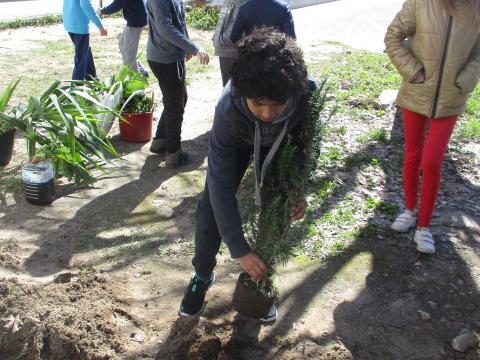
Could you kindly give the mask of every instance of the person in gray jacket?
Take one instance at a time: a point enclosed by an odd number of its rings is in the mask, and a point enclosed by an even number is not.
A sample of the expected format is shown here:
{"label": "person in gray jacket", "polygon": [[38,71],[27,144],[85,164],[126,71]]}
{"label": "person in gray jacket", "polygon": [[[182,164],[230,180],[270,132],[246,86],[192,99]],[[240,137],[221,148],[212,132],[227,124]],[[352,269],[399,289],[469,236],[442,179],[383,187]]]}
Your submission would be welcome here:
{"label": "person in gray jacket", "polygon": [[[215,278],[213,272],[216,262],[216,258],[222,239],[226,244],[232,257],[236,259],[253,280],[259,280],[265,276],[267,267],[261,258],[253,252],[245,239],[236,197],[236,191],[253,156],[256,172],[256,203],[261,205],[260,188],[267,179],[263,179],[270,162],[288,132],[297,140],[305,118],[310,95],[316,87],[314,80],[308,76],[302,52],[293,38],[270,28],[261,28],[254,31],[240,42],[238,49],[238,56],[232,66],[231,79],[225,87],[216,107],[208,152],[208,169],[204,193],[196,214],[195,253],[192,263],[196,271],[186,290],[180,306],[179,316],[199,315],[204,311],[206,290],[213,284]],[[292,219],[302,219],[307,203],[302,199],[298,199],[298,205],[292,210]],[[273,321],[276,317],[276,308],[272,308],[262,321]]]}
{"label": "person in gray jacket", "polygon": [[219,61],[223,86],[225,86],[230,77],[230,69],[236,56],[235,46],[230,39],[231,31],[241,5],[248,0],[225,0],[222,5],[219,16],[216,29],[213,36],[213,45],[215,49],[215,55],[219,56]]}
{"label": "person in gray jacket", "polygon": [[189,39],[186,24],[183,4],[181,0],[148,0],[147,5],[149,35],[147,46],[147,60],[152,71],[158,80],[163,98],[163,110],[157,128],[156,134],[151,144],[150,151],[157,154],[166,154],[166,166],[174,167],[184,164],[187,159],[187,154],[181,150],[181,128],[183,120],[184,109],[187,101],[187,93],[185,81],[185,62],[195,55],[202,65],[208,64],[209,60],[208,54],[197,46]]}

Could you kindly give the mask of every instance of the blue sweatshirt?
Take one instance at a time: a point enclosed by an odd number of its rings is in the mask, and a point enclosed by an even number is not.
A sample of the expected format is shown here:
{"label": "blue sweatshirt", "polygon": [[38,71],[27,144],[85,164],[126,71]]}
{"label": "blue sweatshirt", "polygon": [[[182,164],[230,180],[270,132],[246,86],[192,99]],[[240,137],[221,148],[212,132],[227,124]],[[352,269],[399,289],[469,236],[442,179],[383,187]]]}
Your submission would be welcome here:
{"label": "blue sweatshirt", "polygon": [[114,0],[111,4],[101,9],[101,14],[110,15],[115,13],[123,9],[123,17],[127,22],[127,26],[132,27],[143,27],[147,25],[147,15],[144,2],[143,0]]}
{"label": "blue sweatshirt", "polygon": [[276,28],[291,37],[296,38],[294,27],[293,17],[288,4],[280,0],[250,0],[241,6],[231,32],[230,36],[230,40],[234,43],[241,39],[243,34],[247,35],[257,26],[267,26]]}
{"label": "blue sweatshirt", "polygon": [[100,19],[97,15],[91,3],[91,0],[64,0],[62,15],[63,22],[65,30],[70,33],[81,34],[89,34],[89,21],[93,22],[98,29],[104,29]]}

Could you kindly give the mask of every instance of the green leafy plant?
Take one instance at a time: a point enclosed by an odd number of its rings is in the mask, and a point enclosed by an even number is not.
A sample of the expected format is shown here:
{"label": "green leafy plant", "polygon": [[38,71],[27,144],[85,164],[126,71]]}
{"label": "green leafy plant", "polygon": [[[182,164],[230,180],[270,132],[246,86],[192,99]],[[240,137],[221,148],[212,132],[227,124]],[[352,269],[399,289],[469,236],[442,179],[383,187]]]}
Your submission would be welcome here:
{"label": "green leafy plant", "polygon": [[[267,177],[268,181],[263,186],[261,191],[263,207],[252,206],[247,213],[247,219],[245,229],[248,237],[251,241],[252,250],[264,260],[269,269],[267,276],[258,286],[265,289],[271,289],[273,285],[273,277],[279,264],[285,264],[292,255],[292,251],[301,239],[296,235],[299,231],[292,231],[291,209],[302,199],[309,181],[316,169],[319,156],[322,134],[322,124],[326,117],[321,115],[326,106],[327,83],[323,80],[319,89],[312,94],[309,105],[306,120],[296,138],[289,133],[275,156],[268,170]],[[303,151],[299,148],[298,144],[303,144]],[[309,232],[303,230],[303,235]]]}
{"label": "green leafy plant", "polygon": [[195,29],[202,30],[214,30],[216,26],[218,20],[219,14],[219,9],[216,7],[196,7],[187,12],[186,16],[186,20],[187,24]]}
{"label": "green leafy plant", "polygon": [[0,135],[4,134],[14,129],[15,129],[14,122],[12,118],[12,115],[7,112],[7,107],[10,100],[20,80],[16,80],[9,83],[6,88],[0,96]]}
{"label": "green leafy plant", "polygon": [[56,81],[40,96],[30,96],[27,103],[23,103],[14,108],[9,116],[0,112],[0,119],[15,128],[24,132],[27,142],[27,150],[29,159],[34,161],[45,158],[50,158],[53,162],[57,175],[64,176],[70,180],[74,180],[76,184],[85,183],[91,183],[96,181],[90,170],[94,169],[103,170],[106,163],[110,163],[109,156],[119,156],[102,128],[98,126],[98,115],[113,112],[98,101],[96,91],[84,82],[72,83],[62,87],[60,81]]}

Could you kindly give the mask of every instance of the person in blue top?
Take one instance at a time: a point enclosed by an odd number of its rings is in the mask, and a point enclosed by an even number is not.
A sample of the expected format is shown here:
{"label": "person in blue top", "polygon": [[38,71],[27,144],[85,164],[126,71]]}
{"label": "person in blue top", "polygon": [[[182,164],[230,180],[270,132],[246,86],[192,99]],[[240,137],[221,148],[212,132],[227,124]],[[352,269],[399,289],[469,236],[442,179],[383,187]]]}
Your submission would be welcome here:
{"label": "person in blue top", "polygon": [[232,43],[235,43],[242,38],[242,36],[250,34],[255,27],[265,26],[274,28],[295,39],[296,37],[294,26],[293,18],[288,4],[280,0],[249,0],[240,7],[230,34],[230,39]]}
{"label": "person in blue top", "polygon": [[101,36],[106,36],[107,32],[92,5],[90,0],[64,0],[62,16],[64,27],[68,33],[75,47],[74,67],[72,77],[73,80],[85,80],[91,78],[96,78],[96,72],[93,57],[89,43],[89,23],[93,22],[100,31]]}
{"label": "person in blue top", "polygon": [[131,70],[138,72],[145,76],[149,76],[139,61],[137,63],[137,55],[141,33],[143,29],[147,24],[147,15],[145,5],[143,0],[114,0],[111,4],[98,10],[99,16],[110,15],[122,10],[123,16],[127,23],[119,39],[119,48],[124,64],[129,66]]}

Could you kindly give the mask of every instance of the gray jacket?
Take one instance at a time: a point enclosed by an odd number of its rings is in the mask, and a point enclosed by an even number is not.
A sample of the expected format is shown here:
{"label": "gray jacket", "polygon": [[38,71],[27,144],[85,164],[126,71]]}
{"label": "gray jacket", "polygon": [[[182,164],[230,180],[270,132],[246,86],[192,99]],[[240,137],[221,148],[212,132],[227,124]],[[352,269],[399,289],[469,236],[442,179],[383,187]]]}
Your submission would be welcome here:
{"label": "gray jacket", "polygon": [[166,64],[184,60],[187,54],[191,54],[196,55],[200,49],[189,39],[185,19],[185,15],[182,0],[149,0],[147,3],[147,8],[149,28],[149,34],[147,46],[147,59],[156,62]]}
{"label": "gray jacket", "polygon": [[[235,95],[235,91],[230,82],[225,86],[216,108],[210,139],[208,159],[207,181],[213,213],[222,239],[228,247],[232,258],[244,257],[251,249],[245,239],[236,197],[236,155],[239,148],[249,148],[256,153],[259,147],[266,149],[272,148],[278,138],[282,139],[285,135],[284,129],[286,125],[286,133],[292,134],[295,140],[305,119],[310,94],[316,87],[314,79],[309,76],[309,93],[301,94],[295,99],[290,99],[292,107],[288,112],[288,118],[270,123],[264,123],[255,119],[244,103],[244,99]],[[256,166],[266,166],[268,156],[255,159]],[[302,144],[298,143],[299,148],[303,148]]]}
{"label": "gray jacket", "polygon": [[215,32],[212,39],[215,50],[215,55],[222,57],[227,57],[231,58],[236,57],[236,52],[235,45],[231,42],[230,37],[231,32],[240,7],[243,4],[249,0],[225,0],[221,8]]}

